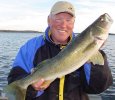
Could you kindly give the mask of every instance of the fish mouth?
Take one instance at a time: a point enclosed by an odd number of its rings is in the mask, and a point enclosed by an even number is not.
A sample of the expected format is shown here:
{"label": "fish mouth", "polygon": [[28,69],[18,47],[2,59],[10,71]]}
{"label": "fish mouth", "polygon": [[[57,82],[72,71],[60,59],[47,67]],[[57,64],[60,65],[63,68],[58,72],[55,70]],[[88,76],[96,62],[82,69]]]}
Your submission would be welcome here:
{"label": "fish mouth", "polygon": [[98,36],[99,37],[95,37],[96,40],[105,40],[103,38]]}
{"label": "fish mouth", "polygon": [[105,18],[106,22],[110,22],[113,23],[113,19],[108,15],[110,14],[105,13],[106,18],[105,16]]}

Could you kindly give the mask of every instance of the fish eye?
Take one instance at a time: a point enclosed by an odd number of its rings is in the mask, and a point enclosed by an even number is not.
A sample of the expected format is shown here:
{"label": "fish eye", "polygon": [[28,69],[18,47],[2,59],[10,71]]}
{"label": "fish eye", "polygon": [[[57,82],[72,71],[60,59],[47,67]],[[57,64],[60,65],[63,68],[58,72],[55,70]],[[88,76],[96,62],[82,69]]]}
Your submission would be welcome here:
{"label": "fish eye", "polygon": [[105,20],[102,18],[99,20],[103,22]]}

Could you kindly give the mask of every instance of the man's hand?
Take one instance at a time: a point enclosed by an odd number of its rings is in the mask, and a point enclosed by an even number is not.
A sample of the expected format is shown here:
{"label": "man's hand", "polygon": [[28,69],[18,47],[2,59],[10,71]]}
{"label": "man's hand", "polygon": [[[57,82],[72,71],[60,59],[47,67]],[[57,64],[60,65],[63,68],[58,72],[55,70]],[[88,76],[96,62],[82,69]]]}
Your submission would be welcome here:
{"label": "man's hand", "polygon": [[50,84],[45,84],[45,80],[43,79],[42,79],[41,80],[37,82],[32,84],[32,86],[35,90],[39,91],[40,90],[45,90],[49,85]]}

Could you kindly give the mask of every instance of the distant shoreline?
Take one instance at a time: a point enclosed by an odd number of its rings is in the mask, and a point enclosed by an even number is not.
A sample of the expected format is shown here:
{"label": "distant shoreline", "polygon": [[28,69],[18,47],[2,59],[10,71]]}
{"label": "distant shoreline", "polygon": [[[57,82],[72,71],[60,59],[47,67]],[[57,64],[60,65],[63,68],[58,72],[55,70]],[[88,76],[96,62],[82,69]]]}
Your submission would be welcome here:
{"label": "distant shoreline", "polygon": [[0,30],[0,32],[13,32],[22,33],[20,32],[27,33],[44,33],[40,31],[28,30]]}
{"label": "distant shoreline", "polygon": [[[20,32],[25,33],[43,33],[45,32],[31,30],[0,30],[0,32],[9,32],[18,33],[22,33]],[[109,35],[115,35],[115,33],[109,33]],[[80,33],[75,33],[78,34]]]}
{"label": "distant shoreline", "polygon": [[115,33],[109,33],[109,35],[115,35]]}

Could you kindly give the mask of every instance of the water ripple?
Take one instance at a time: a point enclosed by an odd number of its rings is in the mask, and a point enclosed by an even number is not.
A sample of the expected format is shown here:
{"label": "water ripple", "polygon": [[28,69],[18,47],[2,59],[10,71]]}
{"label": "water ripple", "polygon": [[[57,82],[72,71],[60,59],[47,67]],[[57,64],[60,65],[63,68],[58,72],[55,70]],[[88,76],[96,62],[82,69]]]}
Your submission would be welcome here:
{"label": "water ripple", "polygon": [[[7,83],[7,77],[12,65],[12,61],[13,62],[16,55],[21,45],[25,43],[25,42],[31,38],[36,36],[38,35],[37,33],[27,34],[26,33],[22,34],[18,33],[18,36],[17,33],[0,33],[0,91]],[[108,40],[104,47],[103,48],[103,49],[107,55],[108,59],[109,65],[111,69],[113,77],[113,81],[114,81],[112,86],[104,92],[101,94],[103,98],[103,95],[114,95],[115,97],[115,45],[111,45],[114,44],[115,44],[115,35],[110,35],[112,36],[109,36]],[[109,100],[111,99],[106,99]]]}

